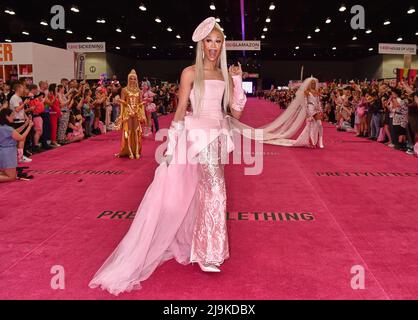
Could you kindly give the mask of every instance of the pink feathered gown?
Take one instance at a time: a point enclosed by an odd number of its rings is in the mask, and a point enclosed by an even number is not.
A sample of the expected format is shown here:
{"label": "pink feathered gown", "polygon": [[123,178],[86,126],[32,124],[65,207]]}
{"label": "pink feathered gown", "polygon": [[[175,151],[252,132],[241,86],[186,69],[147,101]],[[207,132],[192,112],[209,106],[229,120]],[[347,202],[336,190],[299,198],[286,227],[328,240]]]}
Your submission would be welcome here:
{"label": "pink feathered gown", "polygon": [[[196,129],[200,132],[204,132],[207,139],[198,139],[191,144],[187,143],[187,149],[197,161],[192,163],[176,161],[182,151],[182,144],[178,143],[174,155],[173,162],[168,166],[163,162],[156,170],[154,179],[145,194],[130,229],[114,251],[95,275],[88,286],[92,288],[100,287],[114,295],[140,288],[140,283],[150,277],[154,270],[165,261],[174,258],[180,263],[185,265],[193,262],[220,265],[229,257],[228,240],[226,222],[226,195],[224,175],[224,165],[219,161],[233,151],[233,142],[229,132],[229,117],[225,116],[222,110],[222,100],[225,88],[225,82],[217,80],[205,80],[205,91],[199,116],[186,116],[183,136]],[[194,108],[194,96],[193,91],[190,97]]]}

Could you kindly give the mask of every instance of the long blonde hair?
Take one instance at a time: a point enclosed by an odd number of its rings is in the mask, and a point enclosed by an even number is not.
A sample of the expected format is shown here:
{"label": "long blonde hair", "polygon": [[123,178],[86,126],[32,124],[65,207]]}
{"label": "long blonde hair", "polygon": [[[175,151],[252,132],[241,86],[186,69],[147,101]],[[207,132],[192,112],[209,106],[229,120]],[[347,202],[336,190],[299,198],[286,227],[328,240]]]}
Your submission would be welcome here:
{"label": "long blonde hair", "polygon": [[[194,90],[194,94],[195,102],[197,110],[197,114],[199,116],[202,105],[202,100],[205,93],[204,72],[204,67],[203,40],[197,43],[196,53],[195,68]],[[217,67],[221,69],[225,84],[225,89],[223,101],[223,108],[225,113],[227,113],[228,107],[230,105],[231,95],[231,88],[228,69],[227,62],[226,46],[225,41],[225,36],[219,24],[217,23],[212,31],[216,30],[222,34],[223,39],[223,43],[220,56],[217,62]]]}

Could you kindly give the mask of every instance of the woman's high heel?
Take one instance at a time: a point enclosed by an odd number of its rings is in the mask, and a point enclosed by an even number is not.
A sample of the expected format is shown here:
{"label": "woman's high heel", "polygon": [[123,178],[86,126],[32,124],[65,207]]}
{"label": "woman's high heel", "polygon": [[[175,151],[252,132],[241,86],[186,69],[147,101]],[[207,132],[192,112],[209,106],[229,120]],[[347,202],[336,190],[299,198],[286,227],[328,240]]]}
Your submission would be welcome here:
{"label": "woman's high heel", "polygon": [[203,272],[216,273],[218,273],[222,271],[217,267],[213,265],[205,265],[199,262],[199,266]]}

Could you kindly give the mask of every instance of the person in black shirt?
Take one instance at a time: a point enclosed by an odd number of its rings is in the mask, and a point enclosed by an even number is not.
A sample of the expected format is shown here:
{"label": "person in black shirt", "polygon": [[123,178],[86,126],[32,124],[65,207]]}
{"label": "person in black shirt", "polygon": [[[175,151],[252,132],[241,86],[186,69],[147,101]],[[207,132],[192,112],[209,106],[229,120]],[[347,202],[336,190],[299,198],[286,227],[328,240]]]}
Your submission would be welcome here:
{"label": "person in black shirt", "polygon": [[368,95],[367,99],[369,103],[369,110],[372,114],[371,129],[371,135],[369,139],[372,140],[377,141],[377,139],[379,135],[381,124],[383,109],[382,103],[378,96],[377,92],[372,92],[372,93]]}
{"label": "person in black shirt", "polygon": [[408,133],[410,144],[413,145],[415,144],[414,148],[409,148],[408,153],[409,154],[415,154],[415,156],[418,156],[418,90],[415,92],[413,96],[414,100],[413,103],[409,104],[408,107]]}

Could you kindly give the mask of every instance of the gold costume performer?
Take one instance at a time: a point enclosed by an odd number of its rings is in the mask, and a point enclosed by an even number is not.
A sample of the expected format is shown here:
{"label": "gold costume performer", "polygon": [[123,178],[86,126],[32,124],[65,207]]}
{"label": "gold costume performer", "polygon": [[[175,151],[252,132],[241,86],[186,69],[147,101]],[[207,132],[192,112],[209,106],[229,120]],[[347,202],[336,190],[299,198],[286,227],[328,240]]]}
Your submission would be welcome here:
{"label": "gold costume performer", "polygon": [[139,88],[137,74],[133,69],[128,76],[128,85],[122,90],[120,103],[121,109],[120,115],[116,122],[116,128],[122,131],[121,152],[115,156],[120,157],[128,157],[131,159],[141,159],[142,143],[142,128],[141,124],[145,122],[146,120],[143,103],[142,102],[142,93]]}

